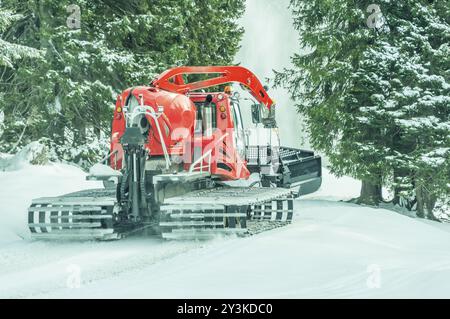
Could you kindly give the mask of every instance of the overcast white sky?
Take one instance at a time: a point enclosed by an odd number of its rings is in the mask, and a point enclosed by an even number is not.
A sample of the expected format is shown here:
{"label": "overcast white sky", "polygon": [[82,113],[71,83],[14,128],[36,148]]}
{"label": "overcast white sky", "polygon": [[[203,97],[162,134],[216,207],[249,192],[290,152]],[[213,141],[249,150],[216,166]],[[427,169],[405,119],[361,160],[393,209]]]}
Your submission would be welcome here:
{"label": "overcast white sky", "polygon": [[[253,71],[263,83],[266,83],[265,78],[273,78],[273,69],[280,70],[290,65],[290,58],[293,52],[298,51],[299,47],[297,34],[292,25],[292,16],[289,8],[289,0],[247,0],[247,5],[245,14],[241,20],[241,24],[245,29],[245,34],[242,41],[242,47],[236,58],[237,62]],[[281,143],[286,146],[299,147],[309,147],[307,141],[302,141],[301,122],[300,117],[296,112],[295,108],[286,90],[281,89],[269,90],[269,95],[277,102],[277,119],[280,129]],[[246,119],[246,123],[248,123],[249,110],[246,110],[246,104],[243,103],[242,112]]]}

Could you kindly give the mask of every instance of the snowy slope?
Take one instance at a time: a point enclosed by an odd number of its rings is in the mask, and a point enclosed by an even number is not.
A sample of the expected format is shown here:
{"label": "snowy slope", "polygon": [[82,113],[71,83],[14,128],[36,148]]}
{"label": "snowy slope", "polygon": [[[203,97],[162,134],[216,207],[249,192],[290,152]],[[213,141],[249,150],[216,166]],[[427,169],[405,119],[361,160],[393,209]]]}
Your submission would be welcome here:
{"label": "snowy slope", "polygon": [[30,204],[31,199],[46,196],[55,196],[83,189],[101,187],[101,183],[93,182],[88,182],[84,179],[86,175],[78,167],[60,164],[55,164],[44,166],[33,166],[28,164],[14,165],[22,169],[0,172],[0,242],[15,240],[20,237],[25,238],[29,237],[28,230],[26,226],[27,218],[26,209]]}
{"label": "snowy slope", "polygon": [[449,225],[427,223],[382,209],[363,207],[336,201],[358,195],[359,183],[351,179],[336,179],[325,171],[323,188],[319,192],[296,202],[296,219],[292,225],[248,238],[232,238],[201,242],[174,242],[153,238],[130,238],[115,242],[56,243],[32,241],[20,238],[27,234],[25,212],[31,198],[38,196],[55,195],[93,186],[91,182],[84,182],[84,173],[72,166],[59,165],[27,167],[18,171],[0,172],[2,183],[0,187],[0,298],[70,298],[137,297],[174,298],[255,297],[259,298],[300,297],[338,298],[368,297],[450,297],[450,232]]}
{"label": "snowy slope", "polygon": [[[385,211],[373,211],[354,206],[323,201],[304,201],[300,208],[304,211],[298,215],[298,222],[285,229],[280,229],[247,239],[237,239],[214,243],[156,263],[139,270],[123,274],[114,280],[105,279],[72,291],[66,289],[53,293],[49,296],[78,297],[101,297],[107,295],[111,297],[195,298],[216,297],[252,298],[367,297],[450,297],[450,277],[449,234],[410,219]],[[379,288],[372,288],[378,283],[367,284],[378,271],[380,275]]]}

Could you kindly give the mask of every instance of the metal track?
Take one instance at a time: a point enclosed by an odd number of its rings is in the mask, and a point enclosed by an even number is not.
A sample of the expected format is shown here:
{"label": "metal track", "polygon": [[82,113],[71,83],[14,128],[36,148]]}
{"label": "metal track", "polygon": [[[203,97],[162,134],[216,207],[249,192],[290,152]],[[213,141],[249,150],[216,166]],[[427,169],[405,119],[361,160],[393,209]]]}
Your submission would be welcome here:
{"label": "metal track", "polygon": [[[290,224],[293,214],[293,197],[290,189],[273,188],[219,187],[212,189],[195,191],[179,196],[166,199],[160,209],[160,215],[159,228],[163,238],[172,239],[207,239],[218,236],[232,234],[242,236],[252,235],[257,233]],[[124,226],[116,222],[117,202],[114,189],[94,189],[69,194],[57,197],[34,199],[28,210],[28,225],[33,238],[46,239],[108,240],[121,238],[129,229],[123,231]]]}
{"label": "metal track", "polygon": [[113,227],[114,221],[114,208],[116,204],[115,194],[114,190],[104,189],[94,189],[77,192],[57,197],[44,198],[40,198],[33,200],[31,205],[28,209],[28,224],[32,238],[47,239],[75,239],[82,240],[99,239],[103,240],[116,239],[120,238],[120,234],[116,233]]}
{"label": "metal track", "polygon": [[293,197],[290,189],[272,188],[223,187],[213,189],[193,192],[180,196],[170,198],[164,201],[164,204],[160,207],[161,217],[160,225],[163,238],[170,239],[207,239],[215,236],[233,234],[243,236],[250,235],[289,224],[293,215]]}

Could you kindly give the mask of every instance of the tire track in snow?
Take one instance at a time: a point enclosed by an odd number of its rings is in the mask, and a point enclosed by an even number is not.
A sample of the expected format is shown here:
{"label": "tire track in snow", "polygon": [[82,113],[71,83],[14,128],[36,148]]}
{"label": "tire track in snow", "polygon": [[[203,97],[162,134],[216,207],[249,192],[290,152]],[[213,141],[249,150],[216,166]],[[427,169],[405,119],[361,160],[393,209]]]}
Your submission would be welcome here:
{"label": "tire track in snow", "polygon": [[[118,276],[124,273],[140,270],[165,260],[167,260],[184,253],[207,246],[209,243],[199,242],[167,242],[154,238],[143,239],[125,239],[120,242],[106,243],[100,243],[60,244],[24,243],[13,248],[0,250],[0,257],[4,257],[0,263],[0,284],[2,288],[0,292],[0,298],[35,298],[62,289],[67,289],[68,266],[73,265],[79,266],[81,271],[81,285],[86,285],[99,280]],[[11,267],[16,264],[16,271]]]}

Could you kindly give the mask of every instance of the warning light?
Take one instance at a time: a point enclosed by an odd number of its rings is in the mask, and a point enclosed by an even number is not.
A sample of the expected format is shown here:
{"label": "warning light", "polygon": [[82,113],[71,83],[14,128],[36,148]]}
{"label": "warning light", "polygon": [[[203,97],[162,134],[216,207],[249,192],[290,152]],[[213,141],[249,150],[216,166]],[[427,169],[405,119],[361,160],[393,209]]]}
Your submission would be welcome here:
{"label": "warning light", "polygon": [[227,94],[231,94],[232,92],[232,87],[230,86],[226,86],[224,90],[225,93]]}

